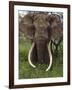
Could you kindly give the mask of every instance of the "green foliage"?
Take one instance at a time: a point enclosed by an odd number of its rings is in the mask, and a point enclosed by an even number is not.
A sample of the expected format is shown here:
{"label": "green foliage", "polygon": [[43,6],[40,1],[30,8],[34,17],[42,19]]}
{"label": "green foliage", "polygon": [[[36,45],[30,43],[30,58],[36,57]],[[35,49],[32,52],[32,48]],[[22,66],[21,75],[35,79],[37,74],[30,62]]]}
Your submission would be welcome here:
{"label": "green foliage", "polygon": [[35,65],[37,66],[35,69],[31,67],[28,61],[28,52],[31,46],[31,42],[27,40],[24,38],[22,37],[24,36],[20,36],[19,43],[19,78],[22,79],[26,78],[24,79],[29,78],[44,78],[48,77],[46,78],[51,77],[62,77],[63,75],[63,43],[60,44],[58,51],[58,55],[53,55],[53,64],[51,65],[53,65],[51,69],[52,70],[50,70],[47,72],[45,71],[48,66],[49,65],[41,64],[43,65],[39,64]]}

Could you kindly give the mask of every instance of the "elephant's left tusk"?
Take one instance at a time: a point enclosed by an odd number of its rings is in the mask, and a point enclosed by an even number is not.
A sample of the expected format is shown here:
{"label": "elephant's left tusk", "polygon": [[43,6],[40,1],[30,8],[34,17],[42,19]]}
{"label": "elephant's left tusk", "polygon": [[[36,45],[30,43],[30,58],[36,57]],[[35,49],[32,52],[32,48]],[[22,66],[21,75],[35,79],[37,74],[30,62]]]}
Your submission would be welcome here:
{"label": "elephant's left tusk", "polygon": [[36,67],[31,61],[31,57],[30,57],[35,44],[36,43],[32,43],[31,49],[29,50],[28,59],[30,65],[34,68]]}
{"label": "elephant's left tusk", "polygon": [[46,71],[50,70],[50,69],[52,65],[52,54],[50,48],[51,41],[50,40],[48,47],[49,54],[50,60],[50,62],[48,68],[47,67]]}

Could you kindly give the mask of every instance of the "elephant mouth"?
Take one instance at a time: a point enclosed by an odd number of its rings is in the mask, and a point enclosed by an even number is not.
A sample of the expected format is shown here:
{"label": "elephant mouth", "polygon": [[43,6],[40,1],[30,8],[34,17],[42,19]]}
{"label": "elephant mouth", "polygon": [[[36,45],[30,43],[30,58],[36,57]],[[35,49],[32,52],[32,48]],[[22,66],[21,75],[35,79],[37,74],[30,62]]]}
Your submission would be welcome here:
{"label": "elephant mouth", "polygon": [[[35,43],[33,42],[28,54],[28,61],[30,65],[34,68],[36,68],[36,65],[33,64],[31,59],[31,55],[35,45]],[[47,43],[47,49],[49,53],[50,62],[49,63],[48,68],[47,66],[46,71],[49,71],[52,65],[52,54],[50,48],[50,43],[51,43],[50,41],[48,45]]]}

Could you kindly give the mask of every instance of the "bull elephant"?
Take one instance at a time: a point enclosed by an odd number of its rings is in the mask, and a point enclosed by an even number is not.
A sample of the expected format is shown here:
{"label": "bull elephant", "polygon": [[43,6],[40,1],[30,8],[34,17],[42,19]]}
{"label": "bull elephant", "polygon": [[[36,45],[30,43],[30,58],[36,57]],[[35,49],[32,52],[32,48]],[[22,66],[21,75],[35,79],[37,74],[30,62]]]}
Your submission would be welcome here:
{"label": "bull elephant", "polygon": [[28,14],[24,16],[19,24],[19,27],[20,31],[24,33],[25,37],[31,40],[32,41],[32,45],[29,51],[28,58],[29,64],[34,68],[36,68],[35,64],[38,63],[42,64],[43,63],[49,64],[46,70],[46,71],[50,70],[50,69],[52,65],[52,59],[51,44],[51,40],[53,40],[53,38],[57,37],[53,35],[59,30],[55,30],[56,26],[58,27],[57,24],[58,26],[58,22],[60,22],[58,17],[56,16],[58,15],[49,15],[46,13],[36,13],[34,14]]}

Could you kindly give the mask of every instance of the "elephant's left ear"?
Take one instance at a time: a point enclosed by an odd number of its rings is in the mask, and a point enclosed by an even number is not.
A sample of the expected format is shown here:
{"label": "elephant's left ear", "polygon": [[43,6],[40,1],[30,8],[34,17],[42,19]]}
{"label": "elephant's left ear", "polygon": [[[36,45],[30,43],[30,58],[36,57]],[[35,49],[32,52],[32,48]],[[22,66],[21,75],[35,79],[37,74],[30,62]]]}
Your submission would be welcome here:
{"label": "elephant's left ear", "polygon": [[33,39],[35,31],[35,29],[33,23],[33,16],[29,14],[28,14],[24,16],[19,24],[19,30],[24,33],[24,36],[29,39]]}
{"label": "elephant's left ear", "polygon": [[49,21],[51,28],[51,38],[54,42],[54,40],[58,40],[59,37],[62,37],[63,30],[62,25],[64,24],[61,23],[61,19],[59,15],[53,14],[49,16]]}

